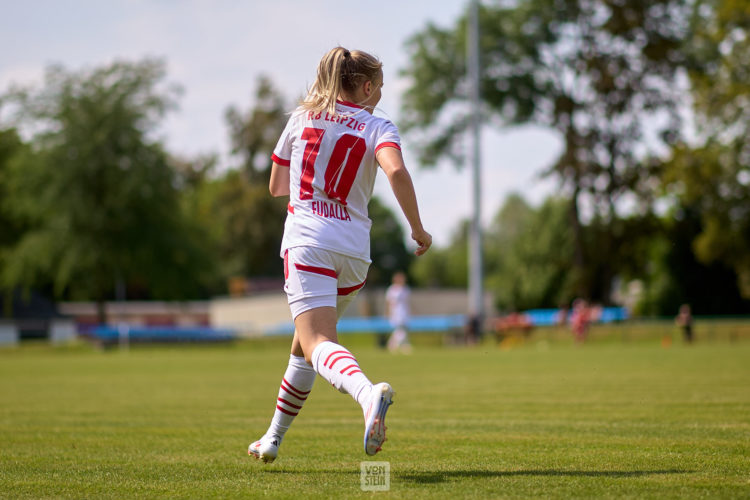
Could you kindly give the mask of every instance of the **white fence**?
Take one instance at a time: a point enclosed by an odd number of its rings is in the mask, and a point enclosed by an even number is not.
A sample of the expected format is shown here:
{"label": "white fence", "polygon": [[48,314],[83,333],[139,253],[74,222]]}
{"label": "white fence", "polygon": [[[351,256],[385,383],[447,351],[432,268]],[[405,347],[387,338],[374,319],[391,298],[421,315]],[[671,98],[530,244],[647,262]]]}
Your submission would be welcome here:
{"label": "white fence", "polygon": [[[57,345],[69,342],[76,338],[77,332],[75,323],[72,319],[58,318],[46,321],[46,329],[47,333],[46,338],[53,344]],[[11,347],[16,346],[20,343],[23,320],[2,320],[0,323],[0,347]]]}

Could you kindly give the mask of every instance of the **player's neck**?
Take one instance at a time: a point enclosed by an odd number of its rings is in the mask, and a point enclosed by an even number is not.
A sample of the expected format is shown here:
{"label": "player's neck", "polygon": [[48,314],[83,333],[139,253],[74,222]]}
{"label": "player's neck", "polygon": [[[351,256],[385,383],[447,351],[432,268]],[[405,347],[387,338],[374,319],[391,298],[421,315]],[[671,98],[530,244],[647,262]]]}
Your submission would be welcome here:
{"label": "player's neck", "polygon": [[346,92],[342,92],[339,96],[338,100],[346,102],[352,103],[362,108],[366,111],[372,115],[374,107],[367,103],[367,97],[363,93],[351,94]]}

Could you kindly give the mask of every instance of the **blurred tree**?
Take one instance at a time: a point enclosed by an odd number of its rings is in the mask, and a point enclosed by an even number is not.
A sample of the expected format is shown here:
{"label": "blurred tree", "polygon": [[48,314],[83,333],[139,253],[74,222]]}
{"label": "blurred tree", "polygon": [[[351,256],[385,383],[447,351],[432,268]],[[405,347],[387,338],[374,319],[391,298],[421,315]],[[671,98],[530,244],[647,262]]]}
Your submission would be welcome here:
{"label": "blurred tree", "polygon": [[288,198],[272,198],[267,190],[270,177],[271,155],[288,119],[284,98],[267,77],[261,75],[257,82],[253,106],[245,112],[231,105],[225,114],[233,156],[241,163],[227,171],[219,178],[205,186],[205,204],[218,240],[222,276],[226,279],[237,277],[283,277],[283,269],[279,251],[287,209]]}
{"label": "blurred tree", "polygon": [[[641,162],[659,142],[673,143],[680,127],[679,104],[683,101],[678,75],[685,62],[682,45],[688,32],[689,3],[684,0],[644,0],[621,2],[602,0],[523,0],[516,2],[498,2],[481,7],[480,24],[483,75],[481,85],[484,120],[500,127],[531,123],[555,130],[562,140],[564,150],[548,171],[559,178],[563,195],[570,200],[567,226],[574,236],[573,264],[582,280],[594,254],[611,252],[621,243],[610,234],[601,234],[594,247],[587,247],[583,227],[582,208],[608,222],[617,219],[617,205],[624,194],[651,188],[652,174]],[[415,133],[418,143],[425,144],[419,152],[422,163],[431,164],[444,154],[459,161],[462,156],[460,140],[468,124],[467,87],[465,65],[466,22],[464,17],[451,29],[441,29],[431,25],[410,39],[407,46],[412,62],[404,73],[411,81],[404,98],[404,129]],[[578,294],[605,302],[609,297],[595,295],[604,288],[583,280],[575,285]]]}
{"label": "blurred tree", "polygon": [[283,278],[283,268],[279,253],[288,201],[287,197],[275,198],[269,194],[267,182],[250,182],[245,170],[228,170],[224,175],[205,186],[207,196],[203,201],[209,204],[207,208],[219,242],[219,253],[221,273],[226,279],[233,277],[270,277]]}
{"label": "blurred tree", "polygon": [[233,105],[226,110],[225,116],[229,129],[230,141],[232,148],[231,152],[241,160],[242,167],[249,182],[268,182],[270,176],[271,154],[286,124],[288,118],[284,98],[267,76],[262,75],[258,78],[253,107],[248,112],[244,113]]}
{"label": "blurred tree", "polygon": [[676,198],[683,211],[700,214],[700,231],[691,243],[699,261],[707,265],[722,264],[735,270],[739,291],[745,299],[750,299],[750,3],[739,0],[698,0],[695,6],[692,28],[693,38],[690,45],[690,64],[688,73],[692,86],[697,140],[676,145],[664,167],[663,180],[667,193]]}
{"label": "blurred tree", "polygon": [[14,211],[9,202],[11,188],[9,178],[12,162],[28,152],[28,146],[23,144],[16,130],[12,129],[0,130],[0,292],[5,291],[2,295],[4,299],[0,309],[0,316],[9,316],[12,302],[12,292],[2,280],[2,276],[7,273],[7,254],[19,240],[26,229],[26,224]]}
{"label": "blurred tree", "polygon": [[[672,283],[671,272],[664,261],[667,250],[662,246],[667,230],[662,221],[652,214],[635,214],[606,224],[597,218],[582,227],[587,246],[594,247],[601,238],[601,233],[612,232],[623,242],[610,254],[593,254],[583,279],[575,273],[581,272],[572,266],[574,247],[573,238],[569,228],[569,202],[566,198],[549,197],[537,208],[530,206],[519,193],[510,193],[485,233],[485,273],[487,290],[494,294],[496,305],[502,312],[532,308],[568,305],[578,296],[576,286],[582,280],[600,288],[599,295],[610,295],[613,281],[645,279],[649,286],[642,311],[661,311],[664,298],[660,283]],[[464,220],[446,248],[432,248],[430,253],[414,262],[411,271],[417,283],[424,286],[462,287],[466,285],[467,256],[466,249],[466,223]],[[619,262],[617,280],[602,275],[611,269],[611,261]]]}
{"label": "blurred tree", "polygon": [[6,97],[21,124],[34,132],[34,154],[17,163],[10,176],[11,188],[8,203],[32,224],[8,255],[3,280],[6,286],[29,285],[42,276],[48,276],[57,294],[76,299],[95,300],[99,305],[99,320],[104,322],[104,299],[122,295],[126,287],[147,288],[149,298],[188,298],[199,292],[202,275],[210,273],[211,263],[201,244],[203,237],[198,228],[184,217],[179,204],[174,172],[160,143],[153,138],[160,119],[174,106],[177,89],[163,85],[165,64],[157,60],[144,60],[136,63],[120,62],[76,73],[57,66],[48,68],[43,88],[15,91]]}
{"label": "blurred tree", "polygon": [[414,261],[411,267],[410,274],[417,286],[434,287],[463,288],[467,287],[468,263],[467,239],[469,224],[468,220],[462,220],[453,235],[448,246],[444,248],[433,246],[430,251]]}
{"label": "blurred tree", "polygon": [[532,209],[520,195],[515,194],[508,197],[498,213],[492,226],[487,233],[486,239],[488,262],[487,288],[494,293],[499,310],[514,311],[538,307],[556,307],[562,303],[569,303],[576,295],[572,288],[575,269],[570,266],[573,252],[573,239],[568,227],[568,200],[548,198],[539,209]]}
{"label": "blurred tree", "polygon": [[648,246],[643,246],[643,255],[648,263],[629,276],[636,276],[644,285],[643,295],[634,312],[638,314],[669,316],[673,316],[681,304],[687,303],[691,305],[694,314],[750,314],[750,301],[743,300],[739,292],[736,274],[731,267],[720,261],[715,261],[707,264],[700,261],[692,250],[691,244],[702,231],[701,214],[694,208],[677,207],[663,219],[663,229],[648,240],[641,238],[641,242],[648,242]]}
{"label": "blurred tree", "polygon": [[[23,151],[27,150],[27,146],[23,144],[15,128],[14,129],[0,130],[0,229],[0,249],[6,248],[13,245],[22,234],[24,224],[13,212],[12,208],[8,202],[10,193],[10,183],[8,177],[10,173],[11,166],[11,162],[17,159]],[[2,267],[2,253],[0,253],[0,270]]]}
{"label": "blurred tree", "polygon": [[413,259],[413,255],[408,251],[405,245],[404,233],[394,213],[375,196],[370,201],[368,208],[369,216],[372,221],[371,234],[371,256],[372,262],[368,275],[368,285],[389,285],[393,274],[399,271],[407,272]]}
{"label": "blurred tree", "polygon": [[189,221],[199,228],[203,237],[201,244],[205,253],[210,256],[212,262],[210,275],[206,275],[203,281],[204,291],[203,295],[208,296],[226,293],[227,276],[223,271],[225,266],[221,258],[221,239],[224,235],[224,229],[216,221],[216,214],[212,208],[216,194],[216,174],[218,162],[218,157],[214,154],[204,154],[191,157],[170,156],[170,163],[175,174],[174,183],[180,194],[180,201],[181,209]]}
{"label": "blurred tree", "polygon": [[700,220],[699,231],[692,235],[692,240],[685,242],[700,262],[706,265],[721,264],[733,270],[739,293],[746,299],[750,299],[750,156],[744,159],[739,139],[725,145],[710,139],[704,147],[692,148],[685,146],[674,149],[672,158],[665,164],[664,179],[666,189],[677,197],[677,210],[697,215]]}

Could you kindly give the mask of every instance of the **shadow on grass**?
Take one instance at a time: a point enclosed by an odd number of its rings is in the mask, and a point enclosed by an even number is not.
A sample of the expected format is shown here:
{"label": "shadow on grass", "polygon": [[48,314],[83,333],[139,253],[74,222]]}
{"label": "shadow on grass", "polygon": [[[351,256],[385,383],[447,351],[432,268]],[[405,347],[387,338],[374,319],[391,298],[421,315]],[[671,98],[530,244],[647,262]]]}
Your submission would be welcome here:
{"label": "shadow on grass", "polygon": [[329,475],[350,475],[355,473],[357,474],[361,473],[359,469],[354,470],[340,469],[309,469],[303,468],[299,469],[293,468],[285,469],[287,468],[272,468],[264,464],[263,468],[258,470],[264,474],[277,474],[300,475],[314,474]]}
{"label": "shadow on grass", "polygon": [[607,471],[585,470],[527,470],[505,471],[479,470],[456,470],[452,471],[400,473],[393,474],[395,479],[423,484],[444,482],[452,479],[527,476],[570,477],[625,478],[653,475],[682,474],[692,472],[683,470],[670,469],[666,470],[651,470]]}

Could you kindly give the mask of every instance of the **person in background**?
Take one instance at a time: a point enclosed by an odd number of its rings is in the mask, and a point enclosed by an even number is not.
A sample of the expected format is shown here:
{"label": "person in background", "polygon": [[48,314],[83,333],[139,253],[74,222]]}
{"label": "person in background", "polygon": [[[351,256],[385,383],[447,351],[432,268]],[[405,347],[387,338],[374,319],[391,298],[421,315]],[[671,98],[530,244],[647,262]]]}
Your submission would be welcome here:
{"label": "person in background", "polygon": [[406,281],[406,275],[402,272],[397,272],[392,278],[392,283],[386,291],[386,303],[388,316],[393,330],[387,344],[388,349],[393,352],[401,351],[407,353],[411,353],[411,345],[409,341],[407,325],[410,317],[410,303],[411,293]]}
{"label": "person in background", "polygon": [[691,312],[691,308],[689,304],[684,304],[680,306],[678,314],[675,319],[676,324],[682,329],[683,334],[683,338],[686,343],[693,343],[693,337],[692,322],[693,320]]}
{"label": "person in background", "polygon": [[587,300],[579,298],[574,301],[570,317],[571,328],[576,342],[583,343],[586,339],[591,318]]}

